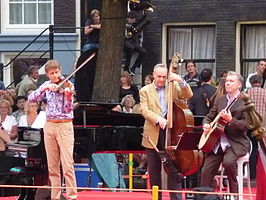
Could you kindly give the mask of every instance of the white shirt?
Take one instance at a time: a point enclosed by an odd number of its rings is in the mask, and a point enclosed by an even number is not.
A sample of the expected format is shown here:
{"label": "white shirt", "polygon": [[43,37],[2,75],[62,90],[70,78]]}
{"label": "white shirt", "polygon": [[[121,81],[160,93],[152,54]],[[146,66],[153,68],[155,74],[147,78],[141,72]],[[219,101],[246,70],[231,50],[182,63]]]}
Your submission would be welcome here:
{"label": "white shirt", "polygon": [[[46,120],[46,115],[45,111],[41,111],[37,116],[37,117],[31,126],[31,128],[43,128],[44,126],[44,124]],[[29,126],[27,121],[27,117],[28,116],[24,115],[22,116],[21,117],[19,123],[19,127],[27,127]]]}
{"label": "white shirt", "polygon": [[12,127],[17,125],[17,122],[14,116],[10,115],[7,115],[5,119],[2,123],[2,125],[5,131],[7,131],[9,134],[12,130]]}

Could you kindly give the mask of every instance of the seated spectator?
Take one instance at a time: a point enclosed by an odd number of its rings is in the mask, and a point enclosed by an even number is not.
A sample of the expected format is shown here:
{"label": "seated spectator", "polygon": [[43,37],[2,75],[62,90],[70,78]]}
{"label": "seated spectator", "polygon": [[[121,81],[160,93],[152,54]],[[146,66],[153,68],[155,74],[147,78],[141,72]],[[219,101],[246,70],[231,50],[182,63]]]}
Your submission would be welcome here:
{"label": "seated spectator", "polygon": [[1,90],[0,88],[0,99],[7,99],[5,100],[9,101],[10,105],[13,106],[14,104],[14,103],[13,99],[9,93],[10,92],[5,91],[7,90]]}
{"label": "seated spectator", "polygon": [[22,115],[19,121],[19,127],[31,127],[34,122],[35,121],[37,117],[38,103],[36,102],[31,102],[27,101],[25,104],[25,115]]}
{"label": "seated spectator", "polygon": [[28,91],[32,90],[36,90],[37,88],[37,83],[39,76],[39,70],[37,66],[31,66],[28,70],[28,75],[24,77],[22,81],[16,86],[16,88],[18,92],[18,96],[27,96],[28,92]]}
{"label": "seated spectator", "polygon": [[98,49],[99,47],[99,41],[101,24],[100,21],[100,11],[96,9],[93,9],[91,12],[91,18],[86,21],[85,25],[84,34],[86,38],[85,44],[84,44],[83,48],[83,52],[84,52],[91,49]]}
{"label": "seated spectator", "polygon": [[147,85],[152,83],[153,81],[153,76],[149,74],[150,75],[146,75],[144,81],[144,85]]}
{"label": "seated spectator", "polygon": [[120,81],[120,85],[119,98],[119,102],[121,102],[123,97],[125,97],[127,95],[132,95],[134,99],[137,104],[140,102],[139,92],[137,86],[133,84],[132,83],[132,79],[128,72],[124,71],[121,76]]}
{"label": "seated spectator", "polygon": [[120,105],[117,105],[113,110],[126,113],[132,113],[133,111],[132,109],[135,104],[135,101],[132,95],[127,95],[124,97],[123,98]]}
{"label": "seated spectator", "polygon": [[47,100],[46,99],[42,99],[39,103],[38,113],[42,111],[46,111]]}
{"label": "seated spectator", "polygon": [[24,159],[10,157],[5,155],[6,144],[14,142],[18,135],[17,130],[17,123],[15,117],[11,115],[12,109],[9,101],[5,99],[0,99],[0,117],[1,121],[0,126],[0,161],[1,159],[0,165],[0,169],[1,173],[8,173],[10,169],[11,168],[15,166],[23,166],[24,164]]}
{"label": "seated spectator", "polygon": [[25,102],[27,101],[27,97],[23,96],[17,96],[17,98],[15,100],[15,104],[17,108],[17,110],[11,114],[15,117],[15,118],[18,124],[19,122],[19,121],[22,115],[25,115]]}
{"label": "seated spectator", "polygon": [[[129,72],[131,74],[129,75],[134,75],[135,70],[136,68],[140,68],[141,65],[146,51],[140,44],[140,40],[142,36],[141,33],[138,32],[136,33],[133,31],[132,30],[136,24],[137,20],[137,16],[135,12],[132,11],[128,13],[126,28],[125,48],[125,54],[126,60],[124,70]],[[130,67],[132,55],[135,52],[139,53],[134,63],[131,68],[128,67]]]}

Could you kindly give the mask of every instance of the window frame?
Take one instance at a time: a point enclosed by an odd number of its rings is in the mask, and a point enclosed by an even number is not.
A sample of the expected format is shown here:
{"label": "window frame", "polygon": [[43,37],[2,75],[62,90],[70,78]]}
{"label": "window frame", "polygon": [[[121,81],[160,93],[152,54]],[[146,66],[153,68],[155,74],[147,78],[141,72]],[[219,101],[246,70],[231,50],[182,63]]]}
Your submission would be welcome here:
{"label": "window frame", "polygon": [[[210,22],[202,22],[200,23],[167,23],[163,24],[162,31],[162,53],[162,59],[165,64],[170,62],[169,57],[169,48],[168,44],[169,36],[169,29],[172,28],[194,28],[209,27],[213,27],[215,30],[216,32],[216,23]],[[192,59],[197,63],[212,63],[213,65],[213,76],[216,77],[216,57],[213,59]],[[193,35],[190,36],[193,38]],[[216,51],[216,47],[214,50]],[[216,56],[216,52],[214,55]],[[182,69],[181,72],[179,73],[182,73]],[[185,59],[184,62],[186,61]],[[183,75],[185,74],[180,74]]]}
{"label": "window frame", "polygon": [[[215,25],[186,25],[174,26],[172,25],[167,27],[167,40],[169,37],[169,29],[174,28],[188,28],[192,29],[191,40],[192,41],[191,46],[191,54],[193,57],[193,28],[206,28],[211,27],[215,28]],[[189,58],[192,59],[196,62],[215,62],[215,58],[213,59],[197,59]],[[167,58],[169,58],[169,52],[168,43],[168,39],[167,41]]]}
{"label": "window frame", "polygon": [[[9,24],[10,19],[9,18],[9,9],[10,1],[8,0],[4,0],[6,1],[1,1],[1,14],[1,22],[2,26],[1,27],[1,32],[4,33],[23,33],[27,34],[31,33],[35,34],[38,33],[49,26],[49,25],[54,24],[54,0],[50,0],[51,6],[51,23],[49,24]],[[37,18],[39,17],[37,16],[36,16]],[[35,3],[37,2],[32,2]]]}
{"label": "window frame", "polygon": [[253,63],[253,72],[257,71],[256,70],[256,67],[258,63],[258,61],[266,59],[266,54],[265,57],[251,58],[243,58],[243,41],[245,36],[244,35],[244,29],[248,27],[262,27],[262,26],[266,28],[266,21],[262,22],[263,21],[258,22],[252,22],[254,23],[249,22],[245,22],[239,23],[239,60],[239,70],[242,75],[246,81],[247,76],[251,73],[252,73],[251,71],[246,74],[243,73],[249,69],[244,69],[244,64],[247,63]]}

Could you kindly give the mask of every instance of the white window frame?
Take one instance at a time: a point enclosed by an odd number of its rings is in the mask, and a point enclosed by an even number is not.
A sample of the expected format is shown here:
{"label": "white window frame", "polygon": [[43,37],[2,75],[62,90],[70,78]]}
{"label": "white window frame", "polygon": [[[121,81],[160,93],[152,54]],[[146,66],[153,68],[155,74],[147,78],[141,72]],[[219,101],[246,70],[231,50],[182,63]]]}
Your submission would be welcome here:
{"label": "white window frame", "polygon": [[17,34],[15,33],[22,34],[34,34],[39,33],[44,29],[49,27],[49,25],[54,24],[54,0],[51,0],[51,24],[9,24],[9,0],[1,0],[1,32],[4,33],[12,33]]}
{"label": "white window frame", "polygon": [[239,73],[241,73],[241,42],[241,25],[246,25],[244,24],[251,25],[257,25],[261,24],[262,25],[266,25],[266,21],[244,21],[242,22],[237,22],[236,25],[236,49],[235,54],[236,52],[235,57],[236,57],[235,64],[236,68],[235,71]]}

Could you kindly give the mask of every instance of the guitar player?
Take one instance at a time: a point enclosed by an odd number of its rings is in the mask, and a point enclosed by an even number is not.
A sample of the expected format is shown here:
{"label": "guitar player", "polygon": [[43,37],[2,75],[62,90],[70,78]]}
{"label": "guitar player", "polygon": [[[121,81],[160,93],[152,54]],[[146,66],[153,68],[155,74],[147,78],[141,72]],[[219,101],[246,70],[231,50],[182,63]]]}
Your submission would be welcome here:
{"label": "guitar player", "polygon": [[[210,152],[206,154],[204,164],[201,173],[201,186],[208,186],[212,187],[213,179],[217,172],[221,163],[225,169],[228,177],[230,192],[233,193],[238,193],[237,174],[237,166],[236,162],[239,157],[246,155],[249,149],[249,141],[247,136],[248,124],[246,120],[246,113],[242,112],[241,109],[244,103],[239,96],[241,91],[243,87],[243,79],[241,75],[235,72],[231,71],[227,74],[225,86],[226,93],[217,99],[214,104],[210,111],[203,121],[203,126],[204,134],[208,134],[211,128],[212,122],[218,114],[220,116],[221,120],[226,122],[224,129],[224,131],[219,138]],[[236,97],[237,99],[231,106],[228,110],[225,109]]]}

